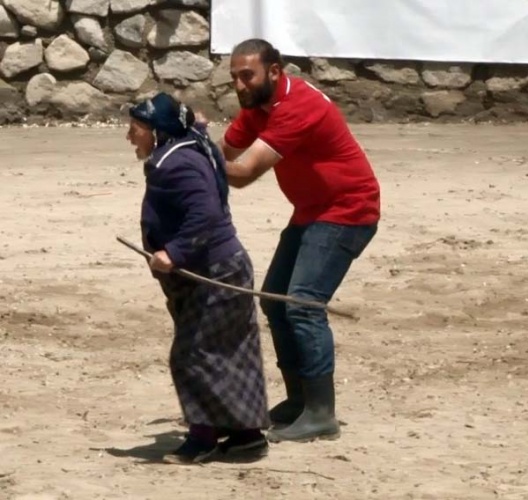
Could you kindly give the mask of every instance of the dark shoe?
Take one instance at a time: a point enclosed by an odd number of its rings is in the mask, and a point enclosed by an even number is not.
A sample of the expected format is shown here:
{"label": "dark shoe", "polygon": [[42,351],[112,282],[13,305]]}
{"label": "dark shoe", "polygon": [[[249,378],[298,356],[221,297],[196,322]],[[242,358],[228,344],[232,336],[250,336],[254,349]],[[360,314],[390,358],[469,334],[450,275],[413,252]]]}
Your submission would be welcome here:
{"label": "dark shoe", "polygon": [[291,441],[301,441],[299,442],[311,441],[315,439],[326,439],[330,440],[339,438],[340,434],[339,424],[335,417],[335,396],[333,378],[333,374],[329,374],[313,379],[303,379],[302,381],[305,403],[304,412],[290,425],[282,429],[271,429],[268,433],[268,438],[270,442]]}
{"label": "dark shoe", "polygon": [[221,428],[217,428],[217,435],[218,439],[223,439],[229,437],[232,431],[232,430],[228,428],[220,427]]}
{"label": "dark shoe", "polygon": [[171,463],[180,463],[185,464],[202,463],[211,459],[217,450],[216,444],[206,443],[192,436],[188,436],[187,438],[179,448],[170,454],[164,456],[164,461]]}
{"label": "dark shoe", "polygon": [[218,446],[218,453],[215,458],[220,461],[242,463],[247,463],[257,461],[267,456],[269,450],[269,446],[265,436],[260,431],[252,432],[238,431],[231,434],[228,439],[222,442]]}
{"label": "dark shoe", "polygon": [[304,401],[302,384],[300,378],[295,372],[282,370],[282,376],[285,384],[287,399],[279,403],[269,411],[269,416],[273,425],[282,424],[292,424],[302,413],[304,409]]}

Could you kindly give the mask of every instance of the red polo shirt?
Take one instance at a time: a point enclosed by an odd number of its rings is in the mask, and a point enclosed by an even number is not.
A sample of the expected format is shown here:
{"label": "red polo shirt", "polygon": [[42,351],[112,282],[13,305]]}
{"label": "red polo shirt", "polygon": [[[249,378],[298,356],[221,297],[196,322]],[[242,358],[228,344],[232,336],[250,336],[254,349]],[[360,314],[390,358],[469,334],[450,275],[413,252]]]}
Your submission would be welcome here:
{"label": "red polo shirt", "polygon": [[260,108],[242,110],[227,130],[225,136],[226,143],[235,148],[246,149],[258,138],[283,157],[274,168],[280,188],[294,207],[291,223],[301,225],[322,221],[348,225],[372,224],[380,219],[380,195],[378,183],[365,154],[350,132],[344,118],[335,104],[325,95],[302,79],[284,75],[279,82],[271,111],[267,113]]}

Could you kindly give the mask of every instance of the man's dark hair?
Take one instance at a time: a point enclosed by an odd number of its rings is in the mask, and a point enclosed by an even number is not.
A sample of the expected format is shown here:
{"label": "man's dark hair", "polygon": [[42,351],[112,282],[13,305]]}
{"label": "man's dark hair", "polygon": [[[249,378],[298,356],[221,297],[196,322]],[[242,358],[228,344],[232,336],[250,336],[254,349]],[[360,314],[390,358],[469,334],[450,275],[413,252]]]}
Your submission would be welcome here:
{"label": "man's dark hair", "polygon": [[265,40],[256,38],[246,40],[236,45],[232,52],[232,56],[246,55],[259,54],[262,63],[269,66],[273,64],[278,64],[281,69],[283,69],[285,65],[279,50],[273,47],[273,45]]}

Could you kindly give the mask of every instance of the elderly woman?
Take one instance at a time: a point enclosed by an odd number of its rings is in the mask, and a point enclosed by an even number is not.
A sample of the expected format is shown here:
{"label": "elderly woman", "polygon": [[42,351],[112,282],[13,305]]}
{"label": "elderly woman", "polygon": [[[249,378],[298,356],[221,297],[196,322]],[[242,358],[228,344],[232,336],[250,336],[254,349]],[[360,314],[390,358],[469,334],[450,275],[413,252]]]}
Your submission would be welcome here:
{"label": "elderly woman", "polygon": [[267,454],[268,444],[261,430],[269,426],[261,349],[254,301],[251,296],[185,279],[170,271],[176,268],[186,269],[218,281],[247,288],[253,287],[253,270],[249,257],[236,235],[228,205],[228,191],[223,158],[202,127],[196,128],[193,110],[164,93],[160,93],[153,98],[134,106],[130,111],[131,120],[127,138],[136,149],[137,158],[145,161],[146,190],[142,206],[141,224],[144,249],[154,254],[149,263],[153,275],[159,282],[167,300],[167,306],[175,325],[175,335],[170,354],[171,374],[189,431],[186,440],[171,456],[171,460],[189,463],[220,459],[257,459]]}

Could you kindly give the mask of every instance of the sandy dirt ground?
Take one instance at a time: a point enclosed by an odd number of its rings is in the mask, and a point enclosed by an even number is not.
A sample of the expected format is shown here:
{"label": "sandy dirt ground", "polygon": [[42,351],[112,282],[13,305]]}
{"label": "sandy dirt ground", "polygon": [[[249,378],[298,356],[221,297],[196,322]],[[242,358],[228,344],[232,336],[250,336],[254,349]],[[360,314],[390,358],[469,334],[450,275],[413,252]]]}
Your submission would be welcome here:
{"label": "sandy dirt ground", "polygon": [[[383,220],[374,242],[351,269],[335,298],[335,305],[357,313],[358,322],[332,317],[337,347],[336,392],[343,433],[340,441],[272,445],[268,459],[250,465],[171,466],[160,461],[163,454],[179,445],[185,431],[166,365],[172,332],[161,293],[141,259],[114,240],[117,233],[139,242],[138,217],[143,188],[142,171],[124,137],[125,129],[0,129],[1,186],[0,293],[0,498],[21,500],[166,499],[366,499],[517,500],[528,499],[528,126],[357,126],[353,129],[370,155],[383,188]],[[239,233],[254,261],[258,286],[290,211],[270,173],[248,189],[232,193],[232,208]],[[283,397],[268,330],[261,316],[270,404]]]}

